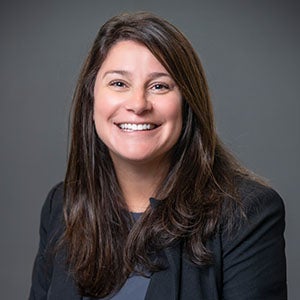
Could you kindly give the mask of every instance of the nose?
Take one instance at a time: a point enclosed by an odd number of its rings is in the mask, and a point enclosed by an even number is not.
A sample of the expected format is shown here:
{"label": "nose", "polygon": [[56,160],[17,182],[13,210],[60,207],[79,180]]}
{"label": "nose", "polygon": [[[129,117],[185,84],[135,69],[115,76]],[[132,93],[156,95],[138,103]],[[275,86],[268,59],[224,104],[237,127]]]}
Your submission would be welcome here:
{"label": "nose", "polygon": [[135,89],[137,90],[133,90],[130,94],[126,102],[126,109],[129,111],[131,111],[139,115],[151,110],[152,109],[152,105],[150,101],[147,98],[147,97],[146,93],[144,89]]}

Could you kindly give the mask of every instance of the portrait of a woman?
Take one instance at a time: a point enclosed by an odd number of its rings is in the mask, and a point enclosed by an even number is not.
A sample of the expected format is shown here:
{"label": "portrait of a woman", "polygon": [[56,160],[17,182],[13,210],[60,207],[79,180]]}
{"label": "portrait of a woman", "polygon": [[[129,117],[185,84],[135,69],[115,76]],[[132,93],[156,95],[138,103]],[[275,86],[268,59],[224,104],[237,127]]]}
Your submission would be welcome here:
{"label": "portrait of a woman", "polygon": [[216,132],[211,100],[204,70],[196,52],[181,31],[167,21],[152,14],[144,12],[118,15],[110,19],[101,27],[82,69],[74,95],[71,117],[71,137],[68,164],[65,179],[50,191],[42,209],[40,231],[40,243],[33,270],[29,300],[129,299],[164,300],[174,299],[193,300],[241,300],[286,300],[286,272],[284,230],[285,226],[283,201],[276,192],[238,162],[222,143]]}

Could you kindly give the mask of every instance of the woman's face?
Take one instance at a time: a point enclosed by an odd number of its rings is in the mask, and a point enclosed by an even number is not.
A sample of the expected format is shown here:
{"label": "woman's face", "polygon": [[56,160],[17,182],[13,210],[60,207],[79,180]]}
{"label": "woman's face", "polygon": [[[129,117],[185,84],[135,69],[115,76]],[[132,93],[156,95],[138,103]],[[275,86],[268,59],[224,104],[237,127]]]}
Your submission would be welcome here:
{"label": "woman's face", "polygon": [[133,41],[120,41],[111,48],[97,75],[94,90],[94,120],[97,133],[99,137],[106,145],[115,164],[121,161],[132,162],[161,163],[162,159],[165,160],[168,152],[178,140],[182,127],[182,98],[178,87],[167,71],[145,46]]}

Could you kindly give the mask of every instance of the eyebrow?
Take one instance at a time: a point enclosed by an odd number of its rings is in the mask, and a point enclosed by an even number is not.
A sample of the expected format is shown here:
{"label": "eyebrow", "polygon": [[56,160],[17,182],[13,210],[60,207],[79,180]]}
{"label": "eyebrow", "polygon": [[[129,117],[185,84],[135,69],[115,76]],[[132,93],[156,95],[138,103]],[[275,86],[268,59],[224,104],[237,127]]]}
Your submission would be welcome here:
{"label": "eyebrow", "polygon": [[[102,78],[105,78],[107,75],[112,74],[118,74],[124,76],[131,77],[132,75],[132,73],[128,71],[124,70],[109,70],[103,74]],[[152,80],[156,78],[163,77],[167,77],[171,78],[170,74],[169,74],[165,72],[151,72],[148,76],[150,80]]]}

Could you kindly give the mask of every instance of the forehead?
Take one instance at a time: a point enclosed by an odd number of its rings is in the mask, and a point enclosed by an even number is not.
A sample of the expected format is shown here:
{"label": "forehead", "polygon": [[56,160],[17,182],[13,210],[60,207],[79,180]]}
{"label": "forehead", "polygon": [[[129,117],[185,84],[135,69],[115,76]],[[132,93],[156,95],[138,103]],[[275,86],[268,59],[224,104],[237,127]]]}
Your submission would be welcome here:
{"label": "forehead", "polygon": [[122,40],[113,45],[108,52],[102,64],[100,69],[112,67],[122,67],[128,69],[139,66],[140,68],[144,66],[150,66],[161,69],[166,71],[163,65],[159,61],[145,45],[141,43],[135,41],[129,40]]}

